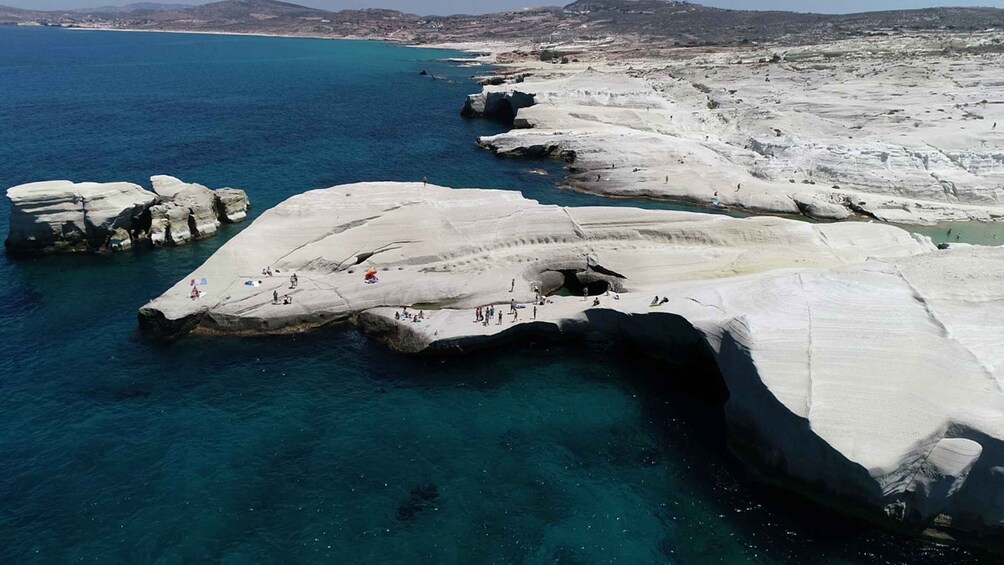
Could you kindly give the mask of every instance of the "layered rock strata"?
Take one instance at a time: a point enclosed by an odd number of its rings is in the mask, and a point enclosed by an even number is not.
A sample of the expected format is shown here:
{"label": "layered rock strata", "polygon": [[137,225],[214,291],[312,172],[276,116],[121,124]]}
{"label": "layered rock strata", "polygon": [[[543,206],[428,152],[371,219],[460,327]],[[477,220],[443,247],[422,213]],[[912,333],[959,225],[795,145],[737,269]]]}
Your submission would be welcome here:
{"label": "layered rock strata", "polygon": [[105,249],[113,246],[117,249],[131,248],[133,233],[142,222],[142,216],[157,200],[157,196],[132,183],[75,183],[68,181],[52,181],[27,184],[11,188],[6,192],[10,202],[10,223],[6,246],[12,253],[37,254]]}
{"label": "layered rock strata", "polygon": [[[526,333],[598,331],[632,340],[657,355],[702,354],[712,359],[729,394],[724,411],[735,453],[781,483],[838,506],[910,528],[936,527],[995,534],[1004,522],[1004,249],[967,246],[939,251],[927,240],[890,226],[857,222],[816,225],[776,218],[735,218],[621,208],[567,208],[540,205],[514,192],[450,189],[412,184],[376,183],[343,186],[299,194],[265,213],[194,272],[140,311],[141,326],[160,335],[282,333],[351,320],[397,349],[413,352],[433,349],[482,346]],[[475,322],[474,308],[491,303],[503,313],[502,322]],[[420,322],[399,318],[405,305],[424,315]],[[565,290],[534,306],[536,290],[547,292]],[[192,282],[203,282],[199,298],[193,298]],[[365,272],[376,269],[378,282],[366,282]],[[525,306],[507,315],[511,299]],[[584,289],[601,296],[583,299]]]}
{"label": "layered rock strata", "polygon": [[150,192],[132,183],[75,183],[68,181],[39,182],[13,187],[6,192],[11,204],[11,223],[6,245],[11,252],[21,254],[41,254],[80,251],[118,251],[130,249],[138,242],[149,240],[155,245],[177,245],[216,234],[222,222],[233,223],[245,220],[249,203],[244,191],[229,188],[213,191],[201,185],[184,183],[174,177],[156,176],[151,179],[154,191]]}
{"label": "layered rock strata", "polygon": [[[999,33],[976,34],[951,48],[932,36],[854,39],[768,52],[760,47],[720,51],[666,50],[662,55],[629,53],[620,57],[598,52],[578,63],[559,65],[535,62],[504,65],[505,72],[519,78],[508,84],[490,85],[468,99],[464,109],[514,109],[513,131],[479,139],[480,145],[502,156],[575,156],[568,183],[582,190],[616,196],[640,196],[771,213],[800,214],[829,221],[855,215],[904,224],[1004,220],[1004,107],[999,98],[1001,53],[987,46],[1000,41]],[[534,105],[520,108],[508,102],[518,96]]]}

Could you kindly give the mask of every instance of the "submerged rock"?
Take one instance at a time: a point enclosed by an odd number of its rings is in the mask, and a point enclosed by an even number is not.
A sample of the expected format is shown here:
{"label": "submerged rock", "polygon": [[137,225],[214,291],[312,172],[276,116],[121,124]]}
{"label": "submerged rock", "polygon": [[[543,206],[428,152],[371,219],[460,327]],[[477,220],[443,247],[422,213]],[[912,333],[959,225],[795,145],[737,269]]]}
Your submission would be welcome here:
{"label": "submerged rock", "polygon": [[202,239],[216,234],[222,222],[235,223],[246,219],[249,202],[245,191],[229,188],[213,191],[202,185],[185,183],[173,177],[157,176],[151,178],[154,192],[149,192],[132,183],[75,183],[68,181],[41,182],[13,187],[6,192],[11,202],[11,223],[6,245],[11,253],[30,254],[82,251],[122,251],[134,247],[137,242],[148,240],[155,246],[184,244],[193,239]]}
{"label": "submerged rock", "polygon": [[[508,191],[447,189],[419,184],[372,183],[312,191],[287,199],[218,250],[207,262],[140,311],[141,326],[169,337],[195,332],[244,335],[289,332],[350,320],[397,349],[413,352],[483,346],[517,336],[597,331],[635,341],[650,354],[670,360],[686,354],[707,356],[721,375],[730,444],[735,453],[778,483],[878,520],[899,520],[916,529],[934,525],[995,535],[1004,525],[1004,392],[1004,323],[1004,249],[977,247],[938,251],[930,241],[889,225],[869,223],[813,224],[777,218],[737,218],[628,208],[544,206]],[[618,284],[623,293],[590,297],[553,295],[533,309],[534,287],[551,292],[563,285]],[[524,306],[498,324],[472,324],[473,308],[493,303],[504,313],[511,299]],[[300,277],[293,291],[286,277],[257,277],[266,268]],[[422,319],[402,318],[402,307],[422,304]],[[191,280],[204,280],[204,298],[191,299]],[[290,304],[273,303],[272,291],[294,297]],[[399,517],[410,520],[418,506],[409,502]],[[363,280],[375,268],[379,282]]]}

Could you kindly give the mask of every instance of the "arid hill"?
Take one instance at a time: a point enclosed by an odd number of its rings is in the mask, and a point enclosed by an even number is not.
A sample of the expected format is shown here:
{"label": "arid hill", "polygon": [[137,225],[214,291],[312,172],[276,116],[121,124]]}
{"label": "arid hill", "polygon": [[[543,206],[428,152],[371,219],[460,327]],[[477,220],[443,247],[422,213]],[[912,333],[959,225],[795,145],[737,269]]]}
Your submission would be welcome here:
{"label": "arid hill", "polygon": [[133,29],[273,34],[324,37],[377,37],[417,43],[472,41],[490,39],[511,39],[546,42],[628,36],[665,45],[731,45],[755,42],[776,42],[802,44],[874,33],[926,30],[976,31],[1004,25],[1004,10],[987,8],[943,8],[836,15],[726,10],[685,2],[661,0],[580,0],[563,7],[543,8],[478,15],[433,16],[423,17],[393,10],[373,9],[332,12],[274,0],[226,0],[205,5],[165,11],[153,8],[114,13],[86,12],[43,12],[0,7],[0,22]]}

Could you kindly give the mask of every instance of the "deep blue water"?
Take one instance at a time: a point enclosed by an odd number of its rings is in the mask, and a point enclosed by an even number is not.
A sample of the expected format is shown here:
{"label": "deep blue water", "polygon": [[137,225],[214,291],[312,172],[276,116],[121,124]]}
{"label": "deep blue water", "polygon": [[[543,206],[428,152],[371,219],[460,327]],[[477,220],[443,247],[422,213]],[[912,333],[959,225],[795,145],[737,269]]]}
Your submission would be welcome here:
{"label": "deep blue water", "polygon": [[[384,563],[964,563],[979,557],[962,549],[940,547],[848,522],[748,481],[724,449],[719,410],[665,382],[703,378],[641,363],[598,337],[585,344],[516,343],[515,352],[418,359],[392,354],[349,328],[261,339],[188,339],[169,346],[148,341],[136,331],[136,310],[203,261],[240,227],[217,238],[181,248],[107,256],[72,256],[16,261],[0,257],[0,536],[0,563],[291,562]],[[102,33],[0,27],[0,185],[55,178],[139,182],[161,172],[215,187],[246,188],[257,213],[304,189],[362,180],[429,180],[446,185],[520,189],[530,197],[561,204],[607,203],[599,199],[556,189],[559,165],[499,160],[475,147],[474,138],[500,126],[457,116],[464,95],[476,89],[465,69],[434,61],[456,53],[410,49],[377,43],[186,35]],[[423,68],[454,81],[433,81],[417,74]],[[0,232],[7,233],[7,204],[0,213]],[[530,167],[548,169],[550,176],[528,174]]]}

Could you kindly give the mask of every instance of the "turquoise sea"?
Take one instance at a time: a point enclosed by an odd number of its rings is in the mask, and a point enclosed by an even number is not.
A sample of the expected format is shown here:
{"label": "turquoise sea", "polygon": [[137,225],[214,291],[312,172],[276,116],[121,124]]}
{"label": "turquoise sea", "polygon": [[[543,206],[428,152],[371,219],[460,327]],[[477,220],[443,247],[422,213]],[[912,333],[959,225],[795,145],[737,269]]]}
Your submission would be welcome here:
{"label": "turquoise sea", "polygon": [[[0,262],[0,563],[795,563],[969,563],[986,556],[875,530],[756,484],[725,451],[720,407],[685,386],[701,379],[700,369],[652,365],[598,335],[576,343],[517,342],[503,351],[456,356],[411,358],[391,353],[349,328],[262,339],[189,339],[169,345],[149,341],[137,331],[136,310],[198,265],[244,225],[189,247],[106,256],[70,256]],[[213,186],[246,188],[257,213],[305,189],[362,180],[430,180],[439,184],[516,189],[548,203],[624,205],[558,189],[560,165],[499,160],[476,148],[474,138],[502,126],[458,117],[464,95],[479,88],[468,79],[474,70],[436,61],[458,53],[411,49],[382,43],[164,34],[140,34],[0,27],[0,185],[47,179],[146,182],[155,173]],[[439,82],[418,75],[423,68],[452,80]],[[0,232],[7,233],[7,202],[0,212]]]}

